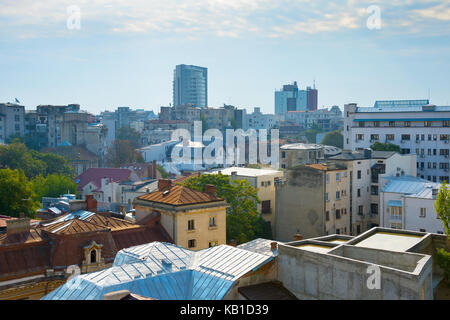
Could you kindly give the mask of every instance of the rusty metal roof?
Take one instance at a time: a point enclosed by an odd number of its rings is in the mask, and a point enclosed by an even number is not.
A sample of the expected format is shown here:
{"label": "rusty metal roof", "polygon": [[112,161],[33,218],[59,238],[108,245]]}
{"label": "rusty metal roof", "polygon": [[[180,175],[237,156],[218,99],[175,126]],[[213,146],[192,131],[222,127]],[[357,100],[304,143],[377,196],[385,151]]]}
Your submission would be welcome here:
{"label": "rusty metal roof", "polygon": [[138,197],[137,199],[146,201],[166,204],[178,206],[179,205],[185,205],[194,204],[223,201],[223,199],[211,194],[199,191],[183,186],[179,185],[175,185],[169,189],[162,191],[157,191],[147,194]]}

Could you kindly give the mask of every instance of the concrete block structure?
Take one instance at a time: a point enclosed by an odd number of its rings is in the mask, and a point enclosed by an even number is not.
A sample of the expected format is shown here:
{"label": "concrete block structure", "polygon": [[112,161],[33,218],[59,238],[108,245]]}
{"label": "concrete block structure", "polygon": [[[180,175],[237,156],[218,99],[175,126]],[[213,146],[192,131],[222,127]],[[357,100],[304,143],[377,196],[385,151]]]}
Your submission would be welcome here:
{"label": "concrete block structure", "polygon": [[442,271],[433,262],[433,256],[436,248],[445,247],[445,237],[434,234],[382,228],[374,228],[356,237],[336,235],[278,244],[278,269],[279,281],[299,299],[365,300],[369,299],[394,300],[426,300],[433,299],[435,290],[442,279]]}

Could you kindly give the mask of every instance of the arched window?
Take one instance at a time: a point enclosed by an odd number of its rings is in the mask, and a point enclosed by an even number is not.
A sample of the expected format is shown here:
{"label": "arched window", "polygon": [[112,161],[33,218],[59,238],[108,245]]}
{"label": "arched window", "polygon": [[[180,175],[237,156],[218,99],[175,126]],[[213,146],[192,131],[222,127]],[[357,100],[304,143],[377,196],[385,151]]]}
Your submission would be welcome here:
{"label": "arched window", "polygon": [[97,261],[97,253],[95,249],[93,249],[92,251],[91,249],[90,256],[90,262],[92,263],[96,263]]}

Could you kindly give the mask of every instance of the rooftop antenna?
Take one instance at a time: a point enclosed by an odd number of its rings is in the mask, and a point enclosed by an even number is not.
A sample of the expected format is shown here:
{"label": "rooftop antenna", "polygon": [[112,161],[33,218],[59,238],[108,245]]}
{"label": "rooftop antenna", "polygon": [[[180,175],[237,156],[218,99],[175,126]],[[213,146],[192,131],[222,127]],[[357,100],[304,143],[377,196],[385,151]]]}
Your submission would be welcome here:
{"label": "rooftop antenna", "polygon": [[314,77],[313,84],[313,89],[315,90],[316,89],[315,84],[315,79]]}
{"label": "rooftop antenna", "polygon": [[428,88],[428,98],[430,104],[430,88]]}

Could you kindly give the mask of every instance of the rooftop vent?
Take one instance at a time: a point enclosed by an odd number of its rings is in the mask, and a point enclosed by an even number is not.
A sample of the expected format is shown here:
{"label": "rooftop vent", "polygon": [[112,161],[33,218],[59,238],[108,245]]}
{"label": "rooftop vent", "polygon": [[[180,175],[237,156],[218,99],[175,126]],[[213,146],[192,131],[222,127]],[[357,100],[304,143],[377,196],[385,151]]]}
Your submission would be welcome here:
{"label": "rooftop vent", "polygon": [[163,267],[170,268],[172,267],[172,261],[168,260],[170,259],[165,258],[163,260],[162,258],[162,263]]}

